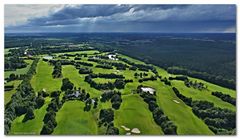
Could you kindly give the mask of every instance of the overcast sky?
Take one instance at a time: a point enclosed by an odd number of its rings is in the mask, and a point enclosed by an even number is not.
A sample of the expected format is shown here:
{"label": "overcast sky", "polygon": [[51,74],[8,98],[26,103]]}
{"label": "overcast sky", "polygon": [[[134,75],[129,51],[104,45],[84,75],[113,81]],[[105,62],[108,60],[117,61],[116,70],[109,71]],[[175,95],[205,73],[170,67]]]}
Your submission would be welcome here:
{"label": "overcast sky", "polygon": [[187,33],[196,32],[235,32],[236,28],[236,9],[235,5],[5,5],[5,32],[159,32],[170,33],[189,32]]}

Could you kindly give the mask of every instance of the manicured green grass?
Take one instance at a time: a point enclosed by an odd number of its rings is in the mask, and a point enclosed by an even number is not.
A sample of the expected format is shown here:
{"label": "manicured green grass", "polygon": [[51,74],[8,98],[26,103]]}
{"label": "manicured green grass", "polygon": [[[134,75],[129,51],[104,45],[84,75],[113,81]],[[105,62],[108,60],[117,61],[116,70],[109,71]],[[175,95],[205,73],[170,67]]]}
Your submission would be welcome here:
{"label": "manicured green grass", "polygon": [[85,105],[83,102],[79,101],[67,101],[69,102],[65,102],[61,109],[59,111],[56,116],[57,126],[54,130],[53,134],[58,135],[92,135],[97,134],[97,122],[95,121],[91,112],[87,112],[83,111],[84,105]]}
{"label": "manicured green grass", "polygon": [[114,122],[117,128],[118,127],[119,129],[121,134],[126,134],[127,132],[121,127],[122,125],[127,127],[131,129],[136,128],[138,128],[141,132],[141,134],[146,135],[156,135],[154,134],[162,135],[163,133],[160,126],[157,125],[154,121],[151,113],[147,105],[138,94],[133,94],[129,95],[123,96],[123,101],[121,105],[120,109],[115,111]]}
{"label": "manicured green grass", "polygon": [[12,95],[16,93],[16,89],[21,82],[21,80],[13,80],[15,81],[11,81],[5,84],[6,85],[13,85],[14,87],[15,88],[9,91],[4,91],[4,105],[8,103],[11,99]]}
{"label": "manicured green grass", "polygon": [[65,65],[67,66],[62,66],[62,73],[64,78],[69,78],[69,79],[74,85],[74,86],[78,88],[79,86],[82,89],[84,89],[89,93],[91,97],[98,97],[103,93],[100,91],[90,87],[90,85],[86,82],[84,80],[86,75],[80,74],[79,74],[77,69],[74,66],[70,65]]}
{"label": "manicured green grass", "polygon": [[5,71],[4,74],[4,78],[8,78],[10,74],[14,73],[14,74],[18,75],[22,74],[26,74],[31,66],[31,65],[33,61],[34,60],[26,60],[24,61],[28,64],[27,67],[19,69],[18,69],[15,71]]}
{"label": "manicured green grass", "polygon": [[49,63],[44,61],[40,60],[37,67],[36,73],[33,77],[31,81],[32,86],[36,92],[40,91],[44,89],[48,92],[56,91],[61,89],[62,79],[63,78],[58,78],[54,79],[52,76],[53,66],[49,65]]}
{"label": "manicured green grass", "polygon": [[[164,112],[169,118],[171,120],[176,124],[177,128],[177,133],[181,135],[212,135],[213,133],[207,126],[203,121],[193,114],[191,108],[186,105],[179,99],[177,97],[173,92],[170,87],[168,87],[159,81],[149,81],[142,84],[145,86],[149,86],[155,89],[156,90],[157,98],[158,103],[160,108],[162,108]],[[178,103],[174,102],[174,100],[176,100],[181,103]]]}
{"label": "manicured green grass", "polygon": [[17,118],[13,121],[11,129],[10,134],[14,135],[36,135],[40,134],[42,128],[44,123],[43,124],[43,119],[46,113],[46,109],[50,101],[50,98],[46,98],[45,100],[45,104],[39,109],[34,110],[35,119],[29,120],[24,123],[22,121],[25,115],[23,115]]}
{"label": "manicured green grass", "polygon": [[116,79],[112,79],[98,78],[94,78],[93,80],[97,83],[101,83],[114,82],[115,80]]}
{"label": "manicured green grass", "polygon": [[[214,103],[215,106],[223,108],[227,108],[231,110],[236,111],[236,107],[231,104],[221,100],[221,99],[212,95],[211,96],[211,91],[205,90],[200,91],[200,90],[192,88],[189,88],[185,86],[183,81],[172,81],[172,85],[176,87],[182,94],[188,97],[190,97],[194,100],[206,100],[210,102]],[[218,90],[218,91],[222,91],[220,90],[222,89]]]}

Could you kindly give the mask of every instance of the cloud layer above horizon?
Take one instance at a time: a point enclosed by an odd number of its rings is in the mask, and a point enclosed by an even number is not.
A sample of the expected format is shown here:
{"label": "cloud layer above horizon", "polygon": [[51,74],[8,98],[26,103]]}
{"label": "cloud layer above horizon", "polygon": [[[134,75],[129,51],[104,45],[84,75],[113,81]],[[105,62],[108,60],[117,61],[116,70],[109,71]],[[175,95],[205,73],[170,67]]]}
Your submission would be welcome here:
{"label": "cloud layer above horizon", "polygon": [[236,32],[236,5],[5,5],[5,32],[164,32],[169,33],[190,32]]}

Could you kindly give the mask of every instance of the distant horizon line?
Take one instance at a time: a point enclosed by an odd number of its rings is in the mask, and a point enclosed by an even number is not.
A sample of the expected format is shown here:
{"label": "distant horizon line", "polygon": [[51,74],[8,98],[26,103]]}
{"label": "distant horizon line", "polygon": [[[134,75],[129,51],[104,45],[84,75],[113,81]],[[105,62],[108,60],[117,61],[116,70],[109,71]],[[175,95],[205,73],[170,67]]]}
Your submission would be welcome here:
{"label": "distant horizon line", "polygon": [[76,33],[89,34],[97,34],[110,33],[108,34],[113,33],[120,33],[124,34],[131,33],[138,34],[145,33],[160,34],[158,33],[167,34],[236,34],[236,32],[6,32],[3,34],[65,34],[69,33],[76,34],[74,33],[78,34]]}

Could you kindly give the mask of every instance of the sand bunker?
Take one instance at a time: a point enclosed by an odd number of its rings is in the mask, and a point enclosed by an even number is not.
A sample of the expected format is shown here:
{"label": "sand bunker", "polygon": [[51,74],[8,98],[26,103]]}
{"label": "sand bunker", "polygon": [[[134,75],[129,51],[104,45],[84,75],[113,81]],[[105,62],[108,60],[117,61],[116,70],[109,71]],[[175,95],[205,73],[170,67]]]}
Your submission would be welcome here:
{"label": "sand bunker", "polygon": [[176,100],[172,100],[176,103],[180,103],[180,102]]}
{"label": "sand bunker", "polygon": [[154,94],[155,90],[153,88],[147,87],[141,87],[141,90],[144,92],[149,92],[150,94]]}
{"label": "sand bunker", "polygon": [[137,128],[133,128],[131,131],[131,132],[136,134],[140,134],[140,130]]}
{"label": "sand bunker", "polygon": [[130,131],[130,128],[125,127],[127,126],[122,125],[121,127],[126,131]]}
{"label": "sand bunker", "polygon": [[118,60],[118,58],[116,58],[116,55],[110,54],[108,56],[109,59],[114,60]]}

